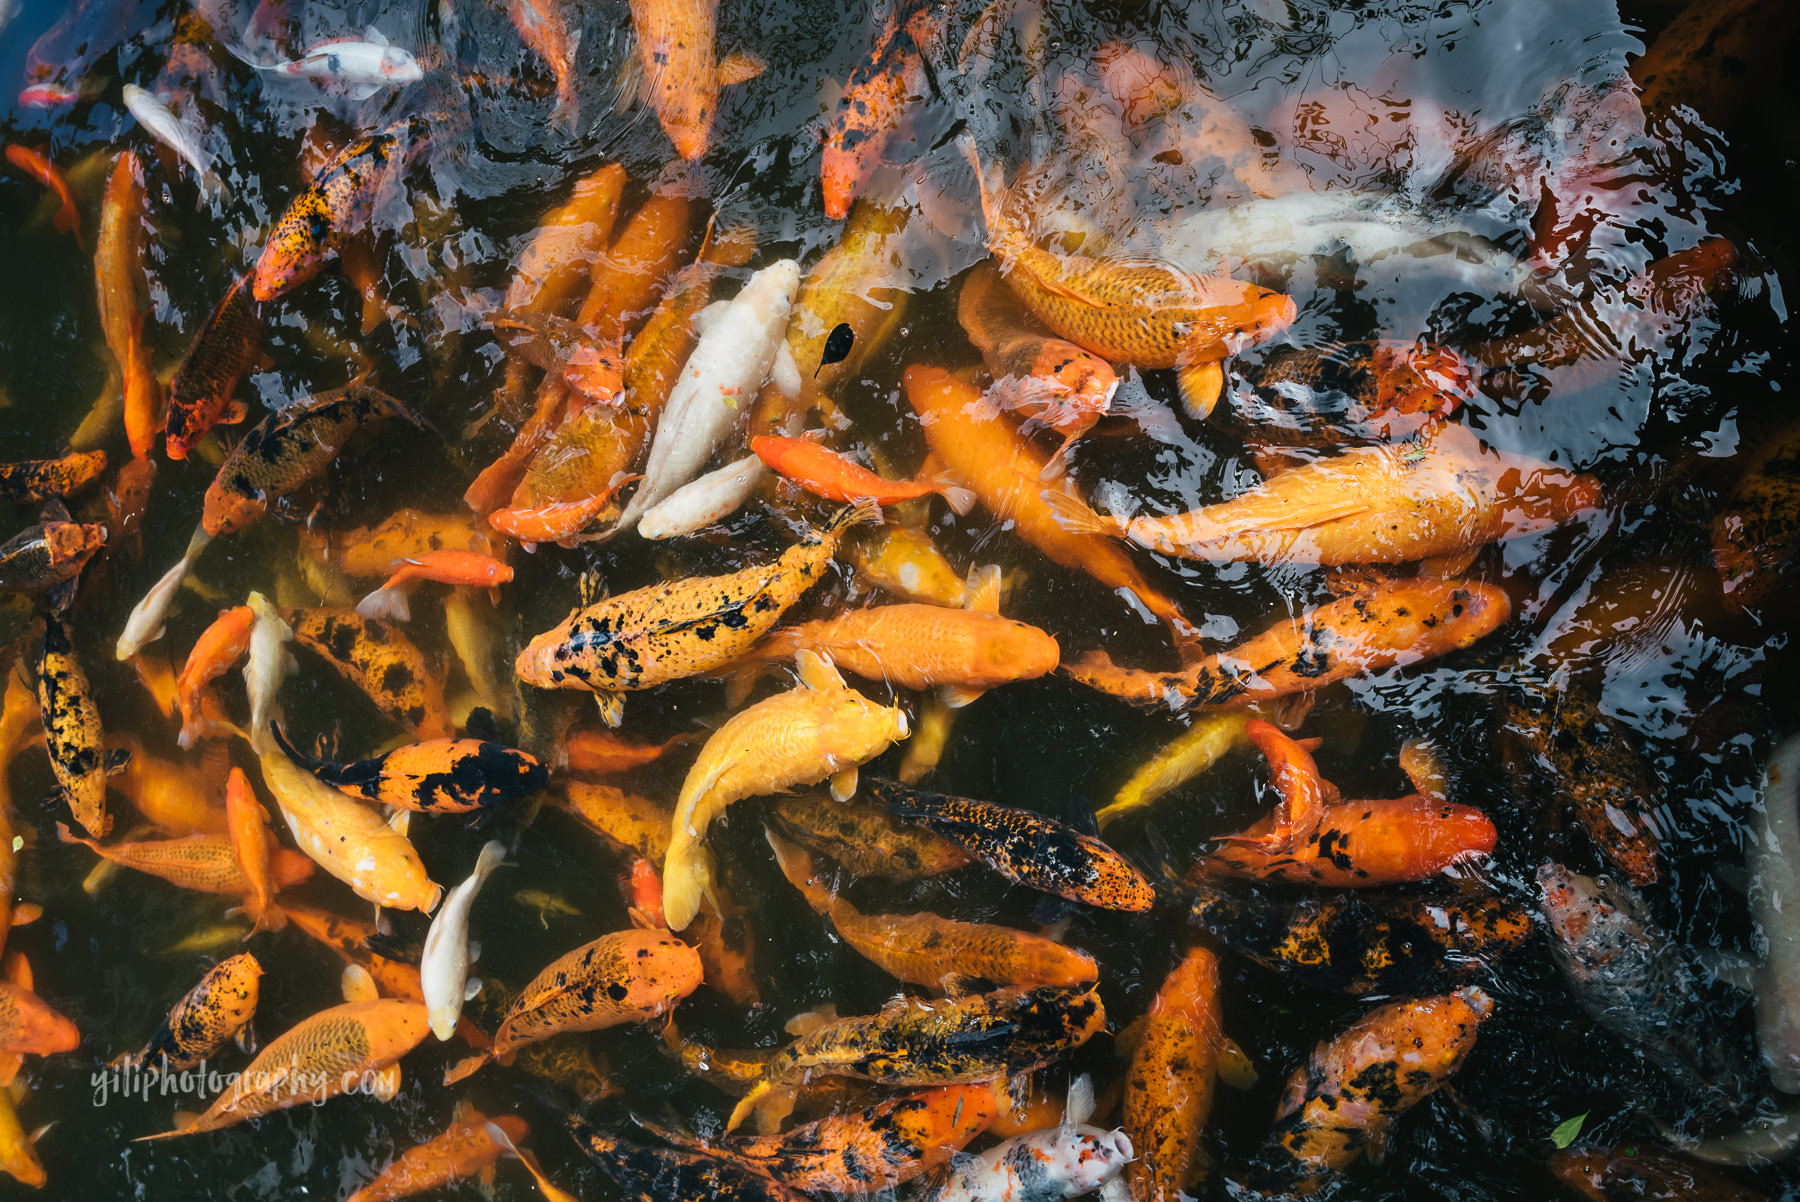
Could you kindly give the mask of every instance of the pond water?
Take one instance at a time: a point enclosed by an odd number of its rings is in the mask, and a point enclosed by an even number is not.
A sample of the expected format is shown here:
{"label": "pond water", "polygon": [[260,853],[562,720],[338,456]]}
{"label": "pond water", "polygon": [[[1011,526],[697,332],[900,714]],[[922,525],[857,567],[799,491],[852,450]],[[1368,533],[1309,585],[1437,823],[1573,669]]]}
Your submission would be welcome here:
{"label": "pond water", "polygon": [[[951,7],[924,86],[861,196],[897,216],[880,256],[847,284],[898,314],[828,386],[833,444],[896,477],[919,469],[928,447],[901,378],[910,365],[973,368],[981,359],[958,320],[959,290],[989,250],[964,136],[1044,245],[1255,280],[1294,300],[1294,321],[1228,360],[1224,399],[1206,421],[1189,411],[1172,370],[1126,368],[1107,415],[1072,446],[1067,478],[1101,513],[1166,515],[1231,498],[1260,480],[1248,390],[1297,348],[1424,338],[1479,366],[1480,382],[1451,418],[1495,449],[1594,477],[1600,500],[1551,528],[1479,547],[1461,577],[1505,590],[1512,616],[1472,647],[1319,688],[1295,735],[1320,737],[1318,769],[1348,797],[1400,797],[1402,745],[1419,739],[1441,755],[1453,801],[1483,810],[1499,832],[1493,854],[1397,896],[1481,886],[1542,912],[1537,872],[1547,858],[1589,874],[1606,868],[1565,804],[1590,763],[1516,742],[1530,715],[1585,701],[1642,772],[1661,872],[1643,892],[1669,953],[1760,951],[1742,872],[1769,752],[1798,722],[1785,582],[1746,605],[1721,591],[1714,527],[1754,457],[1791,427],[1786,304],[1800,112],[1770,40],[1718,67],[1702,94],[1645,108],[1626,69],[1683,10],[1669,1],[1319,2],[965,0]],[[44,187],[16,169],[0,177],[0,461],[57,456],[115,385],[95,301],[92,243],[112,156],[130,147],[146,160],[149,356],[166,373],[306,181],[307,152],[421,114],[432,134],[368,220],[388,317],[362,333],[363,298],[335,266],[265,307],[260,358],[238,390],[250,418],[362,375],[415,409],[428,428],[385,422],[350,444],[301,513],[319,531],[370,525],[401,507],[457,513],[473,476],[506,449],[519,411],[466,433],[492,406],[510,361],[488,324],[539,221],[606,162],[622,165],[629,213],[679,161],[651,106],[634,100],[636,47],[625,3],[568,4],[576,118],[557,122],[554,76],[498,3],[215,5],[213,39],[194,41],[181,5],[85,0],[51,40],[62,6],[0,0],[0,119],[6,144],[45,148],[73,187],[83,242],[56,230]],[[430,1039],[406,1059],[395,1099],[345,1098],[178,1141],[132,1144],[209,1099],[97,1097],[103,1063],[140,1045],[210,963],[239,949],[219,899],[128,871],[87,892],[93,852],[57,841],[46,755],[29,748],[9,768],[23,849],[17,894],[45,913],[7,938],[33,965],[37,992],[80,1028],[79,1049],[26,1063],[20,1113],[57,1197],[339,1198],[467,1105],[524,1118],[549,1176],[585,1198],[614,1189],[562,1133],[529,1073],[500,1067],[442,1086],[465,1047]],[[1507,1199],[1553,1196],[1551,1131],[1578,1114],[1593,1147],[1659,1145],[1658,1120],[1696,1138],[1787,1105],[1760,1071],[1733,1115],[1676,1084],[1581,1005],[1540,922],[1530,940],[1474,975],[1495,1006],[1454,1080],[1396,1122],[1384,1158],[1347,1169],[1341,1197]],[[846,228],[823,211],[819,160],[839,95],[880,32],[883,9],[800,0],[721,0],[717,50],[760,59],[760,75],[722,88],[706,152],[690,166],[689,260],[706,224],[754,231],[754,257],[724,272],[721,292],[782,257],[812,268]],[[1135,769],[1194,719],[1131,707],[1061,674],[1004,685],[961,712],[928,788],[1036,811],[1086,830]],[[564,951],[630,924],[617,856],[563,812],[474,831],[450,816],[414,820],[411,837],[434,881],[461,882],[488,836],[511,849],[472,911],[480,974],[515,989]],[[752,951],[757,1005],[702,988],[679,1007],[681,1034],[724,1047],[778,1047],[789,1018],[819,1006],[873,1014],[898,987],[830,933],[774,868],[748,801],[711,838]],[[614,593],[771,561],[826,509],[770,492],[692,537],[517,548],[490,627],[501,681],[524,641],[563,619],[590,573]],[[919,882],[842,881],[859,908],[1047,928],[1095,956],[1113,1029],[1141,1016],[1184,948],[1207,939],[1173,888],[1149,916],[1062,905],[974,867]],[[73,613],[74,642],[108,733],[177,762],[176,729],[112,648],[132,608],[187,545],[220,456],[206,445],[179,462],[160,451],[140,538],[92,564]],[[1232,1196],[1308,1051],[1381,1001],[1322,992],[1219,944],[1223,1025],[1261,1074],[1246,1093],[1221,1086],[1207,1131],[1207,1198]],[[1133,668],[1174,669],[1168,631],[1105,586],[1042,555],[981,506],[960,517],[935,500],[906,510],[962,574],[994,562],[1009,574],[1004,613],[1054,634],[1067,664],[1098,648]],[[1163,555],[1119,543],[1217,651],[1355,587],[1365,576],[1282,557],[1240,564]],[[1274,804],[1263,757],[1245,748],[1104,831],[1159,883]],[[218,610],[260,589],[284,604],[314,605],[298,525],[269,519],[207,547],[151,656],[177,667]],[[591,1113],[628,1128],[630,1114],[717,1131],[734,1099],[681,1073],[653,1029],[622,1027],[581,1037],[621,1092]],[[372,25],[421,61],[422,80],[363,99],[249,67],[226,48],[269,62]],[[281,693],[289,729],[352,760],[394,744],[402,731],[305,653]],[[294,927],[249,942],[265,969],[256,1025],[264,1041],[339,999],[339,958]],[[1119,40],[1204,84],[1205,104],[1126,132],[1096,58]],[[623,734],[647,741],[714,729],[732,712],[718,681],[686,680],[629,696]],[[206,190],[126,112],[121,86],[179,92],[223,187]],[[1751,1004],[1724,982],[1701,982],[1689,1012],[1704,1043],[1757,1064]],[[1124,1068],[1108,1034],[1042,1075],[1052,1093],[1086,1071],[1111,1105]],[[1729,239],[1730,269],[1660,294],[1640,278],[1712,239]],[[525,689],[511,740],[545,753],[570,696]],[[693,753],[686,748],[609,782],[670,805]],[[869,592],[843,558],[790,617],[828,616]],[[438,589],[425,587],[409,631],[436,664],[454,664]],[[52,106],[17,99],[46,55],[83,94]],[[40,638],[30,602],[14,597],[0,628],[28,663]],[[321,872],[295,895],[359,919],[368,908]],[[1725,1170],[1775,1197],[1795,1193],[1796,1169],[1770,1163]],[[521,1167],[503,1161],[491,1195],[471,1181],[438,1196],[532,1197]],[[1281,200],[1276,223],[1232,225],[1219,215]],[[1770,528],[1793,533],[1792,484],[1771,502]],[[868,692],[920,714],[924,695],[867,683]],[[116,420],[99,437],[115,465],[131,455]],[[426,918],[393,915],[398,944],[423,938]],[[36,506],[6,506],[6,537],[38,520]],[[71,502],[78,519],[101,520],[93,489]],[[218,742],[220,754],[257,774],[243,744]],[[864,770],[893,776],[901,748]],[[453,710],[469,685],[447,666]]]}

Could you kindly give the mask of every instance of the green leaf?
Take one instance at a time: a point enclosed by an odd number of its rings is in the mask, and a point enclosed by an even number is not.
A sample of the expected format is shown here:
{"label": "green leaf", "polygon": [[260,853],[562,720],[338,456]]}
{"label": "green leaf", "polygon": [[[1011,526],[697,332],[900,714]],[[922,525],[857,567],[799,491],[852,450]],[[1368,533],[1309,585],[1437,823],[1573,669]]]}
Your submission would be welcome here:
{"label": "green leaf", "polygon": [[1557,1149],[1566,1149],[1577,1139],[1590,1112],[1583,1113],[1565,1120],[1556,1126],[1550,1136],[1552,1142]]}

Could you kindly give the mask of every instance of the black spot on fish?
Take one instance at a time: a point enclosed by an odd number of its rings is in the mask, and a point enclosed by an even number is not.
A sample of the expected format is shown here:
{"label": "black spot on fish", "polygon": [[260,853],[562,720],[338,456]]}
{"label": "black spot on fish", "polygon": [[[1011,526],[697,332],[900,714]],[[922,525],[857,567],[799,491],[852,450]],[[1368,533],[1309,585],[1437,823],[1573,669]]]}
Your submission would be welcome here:
{"label": "black spot on fish", "polygon": [[833,328],[826,340],[823,348],[819,365],[815,372],[815,378],[824,366],[841,362],[847,357],[853,346],[855,339],[854,329],[845,321]]}

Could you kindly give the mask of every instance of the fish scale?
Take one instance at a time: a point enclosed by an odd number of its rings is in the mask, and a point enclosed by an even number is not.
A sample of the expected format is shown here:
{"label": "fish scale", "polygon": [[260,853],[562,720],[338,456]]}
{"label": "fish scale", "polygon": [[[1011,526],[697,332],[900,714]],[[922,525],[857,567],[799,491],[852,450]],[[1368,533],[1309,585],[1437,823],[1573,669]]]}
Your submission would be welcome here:
{"label": "fish scale", "polygon": [[223,961],[210,970],[194,988],[176,1003],[143,1050],[127,1058],[125,1062],[177,1072],[192,1068],[215,1053],[253,1018],[260,997],[259,979],[263,971],[255,956],[242,952]]}
{"label": "fish scale", "polygon": [[76,821],[93,836],[105,836],[111,829],[113,819],[106,806],[106,764],[103,752],[101,721],[86,674],[73,652],[69,627],[58,614],[46,614],[41,656],[37,665],[37,696],[43,719],[45,739],[54,775]]}
{"label": "fish scale", "polygon": [[552,963],[522,989],[494,1037],[493,1056],[505,1062],[523,1046],[557,1033],[597,1030],[626,1023],[647,1021],[663,1013],[700,984],[701,970],[698,952],[666,932],[630,930],[604,936],[567,954]]}

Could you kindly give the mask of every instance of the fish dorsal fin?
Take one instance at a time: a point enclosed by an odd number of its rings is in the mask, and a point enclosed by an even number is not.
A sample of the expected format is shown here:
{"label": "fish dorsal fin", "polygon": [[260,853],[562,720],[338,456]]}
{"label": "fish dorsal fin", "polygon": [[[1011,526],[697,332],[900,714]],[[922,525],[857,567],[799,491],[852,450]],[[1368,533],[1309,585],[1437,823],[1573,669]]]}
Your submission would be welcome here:
{"label": "fish dorsal fin", "polygon": [[1062,1126],[1066,1129],[1083,1124],[1092,1116],[1095,1110],[1095,1101],[1091,1077],[1084,1073],[1075,1078],[1071,1083],[1065,1107]]}
{"label": "fish dorsal fin", "polygon": [[365,28],[363,35],[366,41],[377,46],[386,47],[390,45],[388,40],[375,26],[371,25]]}
{"label": "fish dorsal fin", "polygon": [[578,598],[580,608],[587,608],[604,600],[609,596],[609,589],[603,577],[592,571],[582,572],[578,580]]}
{"label": "fish dorsal fin", "polygon": [[344,969],[340,982],[341,990],[346,1002],[360,1002],[377,1000],[380,996],[373,978],[368,969],[358,964],[351,964]]}
{"label": "fish dorsal fin", "polygon": [[766,66],[762,60],[753,55],[743,52],[736,52],[721,60],[717,67],[718,84],[723,88],[746,82],[759,76],[766,70]]}
{"label": "fish dorsal fin", "polygon": [[962,604],[963,608],[972,612],[999,616],[1002,587],[1002,571],[997,563],[974,568],[966,577]]}
{"label": "fish dorsal fin", "polygon": [[844,680],[829,658],[808,648],[796,652],[795,660],[796,670],[804,687],[815,690],[842,689],[846,687]]}

